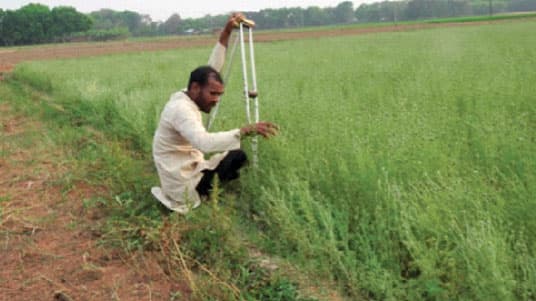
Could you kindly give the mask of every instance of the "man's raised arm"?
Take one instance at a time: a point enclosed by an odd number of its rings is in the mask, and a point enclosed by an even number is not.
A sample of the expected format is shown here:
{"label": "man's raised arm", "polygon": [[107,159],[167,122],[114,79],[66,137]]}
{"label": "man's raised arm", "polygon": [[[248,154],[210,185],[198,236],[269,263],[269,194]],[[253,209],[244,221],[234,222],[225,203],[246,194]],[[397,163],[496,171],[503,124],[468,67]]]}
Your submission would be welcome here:
{"label": "man's raised arm", "polygon": [[228,46],[229,40],[233,30],[241,20],[245,18],[242,13],[233,13],[229,18],[225,26],[222,30],[220,34],[219,39],[214,48],[209,59],[208,64],[219,72],[221,71],[225,62],[226,50]]}

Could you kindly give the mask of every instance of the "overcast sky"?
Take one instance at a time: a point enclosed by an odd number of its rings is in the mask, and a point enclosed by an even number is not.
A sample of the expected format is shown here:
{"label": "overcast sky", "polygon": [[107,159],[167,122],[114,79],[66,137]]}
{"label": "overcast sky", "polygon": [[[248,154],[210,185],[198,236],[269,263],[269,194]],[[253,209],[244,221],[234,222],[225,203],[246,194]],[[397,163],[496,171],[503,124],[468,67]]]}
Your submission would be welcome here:
{"label": "overcast sky", "polygon": [[[51,8],[57,6],[73,6],[79,11],[85,13],[98,10],[102,8],[108,8],[121,11],[124,10],[129,10],[137,12],[141,14],[149,14],[154,21],[165,21],[172,13],[177,13],[183,18],[194,17],[199,17],[209,14],[222,14],[235,11],[257,11],[267,8],[296,7],[305,7],[313,6],[326,7],[330,6],[333,7],[345,0],[273,0],[269,1],[253,0],[228,0],[224,1],[194,0],[148,0],[60,0],[0,0],[0,8],[13,10],[21,7],[29,3],[40,3],[46,5]],[[363,3],[373,3],[381,0],[353,0],[355,8]]]}

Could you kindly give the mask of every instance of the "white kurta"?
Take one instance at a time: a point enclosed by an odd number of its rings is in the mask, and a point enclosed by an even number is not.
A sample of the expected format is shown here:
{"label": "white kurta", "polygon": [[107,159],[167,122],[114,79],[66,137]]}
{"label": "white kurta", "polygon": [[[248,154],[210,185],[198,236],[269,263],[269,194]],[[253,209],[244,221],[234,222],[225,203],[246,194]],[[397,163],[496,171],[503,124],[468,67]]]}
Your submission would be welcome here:
{"label": "white kurta", "polygon": [[[203,125],[201,111],[195,103],[183,90],[173,94],[161,113],[160,121],[153,140],[153,156],[160,180],[163,195],[180,206],[190,205],[195,207],[200,203],[200,198],[195,188],[203,176],[201,171],[205,169],[215,169],[226,153],[215,154],[205,161],[204,154],[222,152],[240,148],[240,130],[236,129],[229,131],[213,133],[208,133]],[[218,43],[214,49],[209,60],[209,64],[219,72],[224,64],[225,54],[225,47]]]}

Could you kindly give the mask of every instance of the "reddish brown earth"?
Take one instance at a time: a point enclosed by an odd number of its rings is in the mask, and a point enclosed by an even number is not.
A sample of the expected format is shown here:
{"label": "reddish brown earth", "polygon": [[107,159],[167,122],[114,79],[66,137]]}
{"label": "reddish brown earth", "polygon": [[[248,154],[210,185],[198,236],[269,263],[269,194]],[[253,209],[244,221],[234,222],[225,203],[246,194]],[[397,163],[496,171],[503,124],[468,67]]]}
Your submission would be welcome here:
{"label": "reddish brown earth", "polygon": [[62,191],[66,185],[59,184],[72,167],[63,160],[61,148],[53,146],[40,131],[40,123],[14,112],[5,103],[0,105],[0,289],[0,301],[51,300],[170,300],[177,292],[181,292],[181,300],[185,300],[190,292],[186,285],[169,277],[157,261],[158,254],[148,253],[127,255],[119,251],[100,247],[98,243],[99,234],[96,225],[101,221],[103,215],[98,208],[88,209],[83,205],[84,200],[104,194],[104,188],[91,186],[81,181],[75,182],[68,191]]}
{"label": "reddish brown earth", "polygon": [[[94,43],[77,43],[2,49],[0,47],[0,77],[11,70],[18,63],[22,61],[33,60],[42,60],[102,55],[118,53],[152,51],[204,46],[212,45],[217,39],[213,36],[197,36],[195,37],[178,37],[149,41],[129,41]],[[287,32],[259,32],[255,34],[255,42],[266,42],[297,39],[316,38],[331,36],[357,35],[375,33],[401,31],[407,31],[442,27],[471,26],[501,22],[508,22],[506,21],[487,21],[485,22],[451,23],[435,24],[405,24],[388,26],[374,27],[330,29],[317,31]]]}

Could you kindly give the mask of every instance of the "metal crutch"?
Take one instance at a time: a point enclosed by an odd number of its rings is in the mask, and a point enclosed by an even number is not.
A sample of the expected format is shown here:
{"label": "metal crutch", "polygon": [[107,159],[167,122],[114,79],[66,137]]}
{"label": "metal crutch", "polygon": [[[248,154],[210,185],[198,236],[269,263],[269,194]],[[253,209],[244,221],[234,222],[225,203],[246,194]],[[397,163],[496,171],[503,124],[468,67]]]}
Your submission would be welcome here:
{"label": "metal crutch", "polygon": [[[254,104],[254,122],[258,123],[260,118],[259,115],[259,110],[258,95],[256,79],[256,72],[254,55],[253,36],[253,29],[254,23],[249,20],[240,22],[239,29],[243,75],[244,83],[244,94],[246,102],[245,104],[246,108],[246,115],[248,123],[251,124],[251,114],[250,101],[253,100]],[[246,53],[244,39],[244,27],[248,28],[249,36],[248,42],[249,44],[249,48],[250,68],[251,74],[252,90],[249,90],[248,84],[249,80],[247,69]],[[256,135],[252,139],[253,165],[256,167],[258,163],[258,157],[257,153],[258,147],[258,140]]]}
{"label": "metal crutch", "polygon": [[[259,114],[258,97],[256,79],[256,71],[254,58],[253,37],[252,28],[255,24],[253,20],[243,19],[239,24],[239,34],[235,37],[230,57],[229,63],[224,74],[224,82],[228,82],[229,77],[236,48],[239,40],[241,44],[241,51],[244,86],[244,92],[246,100],[246,115],[248,123],[251,123],[251,118],[250,99],[254,99],[254,117],[255,123],[259,122]],[[252,76],[253,90],[248,89],[248,78],[246,63],[246,52],[244,44],[244,27],[249,28],[249,45]],[[206,125],[207,130],[209,130],[213,124],[219,108],[221,101],[220,101],[211,113]],[[257,137],[253,137],[252,140],[253,162],[254,166],[257,166],[258,158],[257,154],[258,142]]]}

